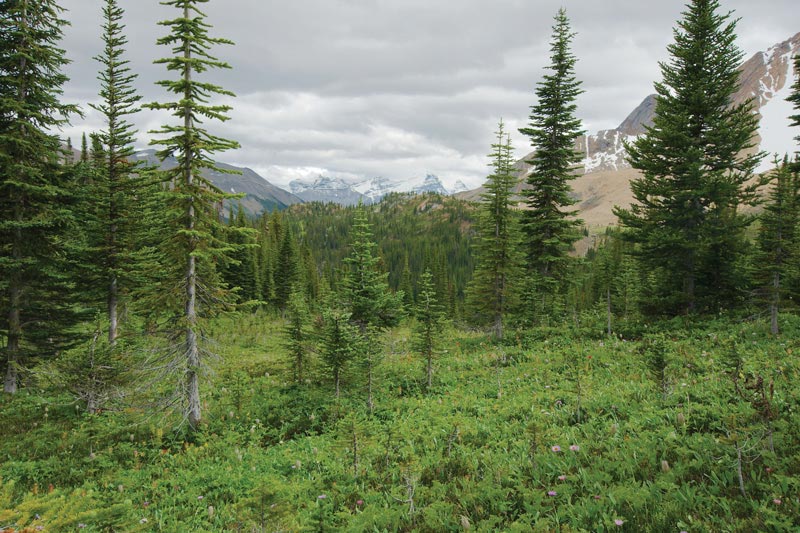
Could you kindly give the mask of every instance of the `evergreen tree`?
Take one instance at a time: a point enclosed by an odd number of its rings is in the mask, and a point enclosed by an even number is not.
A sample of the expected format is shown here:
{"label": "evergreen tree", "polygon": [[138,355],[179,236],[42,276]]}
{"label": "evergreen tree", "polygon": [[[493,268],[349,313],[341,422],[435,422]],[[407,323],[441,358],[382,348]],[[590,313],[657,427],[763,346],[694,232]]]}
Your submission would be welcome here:
{"label": "evergreen tree", "polygon": [[743,233],[751,219],[738,212],[739,205],[754,203],[756,184],[750,182],[761,155],[746,155],[752,146],[758,120],[750,101],[737,105],[731,104],[732,95],[740,88],[738,67],[743,56],[735,44],[736,21],[718,13],[718,0],[692,0],[675,31],[675,42],[667,48],[672,60],[661,64],[663,81],[654,85],[657,93],[654,123],[628,148],[630,164],[644,175],[631,183],[635,203],[628,209],[616,209],[615,213],[633,241],[640,244],[640,259],[645,270],[657,274],[653,301],[661,312],[696,312],[700,307],[715,308],[733,301],[740,281],[736,267],[744,244]]}
{"label": "evergreen tree", "polygon": [[756,257],[756,279],[759,285],[765,289],[770,311],[770,328],[773,335],[779,334],[778,311],[786,291],[786,278],[796,273],[798,240],[798,219],[800,215],[800,174],[792,171],[787,158],[773,172],[773,184],[768,201],[760,218],[761,222],[757,239],[758,251]]}
{"label": "evergreen tree", "polygon": [[348,308],[351,320],[364,340],[365,351],[364,355],[367,368],[368,392],[368,406],[371,412],[373,405],[373,374],[377,353],[373,338],[376,330],[394,325],[398,322],[402,311],[402,294],[391,293],[388,284],[388,274],[380,270],[380,259],[375,252],[377,246],[373,238],[371,226],[367,219],[366,208],[359,206],[354,219],[350,255],[344,261],[349,267],[343,281],[342,296]]}
{"label": "evergreen tree", "polygon": [[102,66],[99,76],[101,103],[91,106],[105,117],[106,128],[98,134],[91,135],[92,145],[91,158],[94,171],[87,187],[85,224],[89,248],[85,263],[90,265],[90,282],[87,290],[97,294],[98,299],[106,302],[109,342],[113,347],[119,334],[119,311],[121,295],[137,283],[144,285],[147,281],[133,272],[137,269],[141,272],[155,269],[153,261],[145,263],[135,231],[149,219],[143,217],[142,206],[146,204],[143,197],[148,193],[154,194],[153,184],[146,184],[143,177],[148,175],[132,161],[136,131],[126,118],[140,111],[137,104],[140,99],[133,87],[137,75],[131,72],[124,57],[127,40],[122,22],[124,12],[118,5],[117,0],[106,0],[103,9],[103,51],[96,59]]}
{"label": "evergreen tree", "polygon": [[426,366],[427,389],[430,390],[432,386],[433,358],[438,337],[442,329],[442,311],[436,299],[433,284],[432,275],[428,269],[422,275],[420,279],[417,310],[416,309],[417,326],[415,330],[414,348],[425,358]]}
{"label": "evergreen tree", "polygon": [[278,254],[274,280],[275,304],[280,310],[284,310],[297,283],[299,275],[298,260],[296,245],[291,231],[288,227],[284,229]]}
{"label": "evergreen tree", "polygon": [[484,187],[486,192],[482,194],[482,209],[475,244],[477,255],[477,262],[471,287],[472,307],[482,318],[481,322],[490,322],[494,336],[498,339],[503,339],[503,321],[508,308],[508,300],[511,293],[509,286],[513,278],[518,265],[516,254],[518,239],[512,207],[512,197],[514,188],[518,180],[514,172],[512,148],[509,136],[505,133],[504,124],[501,120],[496,135],[498,140],[492,145],[491,164],[493,170]]}
{"label": "evergreen tree", "polygon": [[298,384],[302,383],[307,370],[308,339],[309,335],[307,331],[309,319],[309,312],[307,304],[303,295],[298,289],[291,293],[286,308],[287,325],[286,330],[286,344],[292,369],[294,381]]}
{"label": "evergreen tree", "polygon": [[147,104],[149,109],[170,111],[180,122],[176,125],[166,125],[154,133],[168,136],[151,142],[162,147],[158,154],[161,159],[174,155],[179,164],[167,173],[171,184],[169,209],[172,217],[172,238],[168,244],[172,270],[170,277],[176,286],[169,308],[173,314],[173,334],[179,342],[174,365],[181,368],[180,396],[183,403],[183,413],[191,429],[196,429],[201,420],[201,406],[199,384],[201,365],[201,314],[208,315],[227,300],[214,264],[227,261],[232,247],[221,238],[225,231],[216,208],[228,197],[201,174],[202,170],[225,171],[216,167],[211,157],[214,153],[238,147],[238,143],[213,135],[200,126],[203,119],[227,120],[228,105],[208,103],[210,95],[233,96],[231,92],[211,83],[198,81],[195,76],[214,68],[231,68],[208,53],[213,45],[232,44],[229,40],[209,37],[205,14],[197,7],[209,0],[169,0],[161,3],[179,10],[177,17],[160,23],[170,29],[170,34],[158,40],[158,44],[172,47],[174,56],[156,60],[156,64],[165,64],[168,71],[177,73],[178,79],[159,81],[159,85],[176,95],[176,101]]}
{"label": "evergreen tree", "polygon": [[335,388],[335,398],[339,399],[340,395],[342,375],[347,365],[356,355],[360,350],[361,339],[356,327],[351,322],[351,314],[346,312],[328,307],[323,313],[322,356],[322,360],[333,377]]}
{"label": "evergreen tree", "polygon": [[571,188],[569,182],[575,178],[576,165],[582,157],[574,148],[576,139],[582,134],[581,123],[575,116],[577,96],[583,93],[573,71],[577,60],[569,48],[575,35],[571,30],[566,12],[562,7],[557,13],[551,41],[551,74],[546,74],[536,88],[537,104],[531,107],[529,126],[519,131],[528,136],[535,151],[532,158],[526,162],[532,167],[526,181],[529,187],[525,192],[528,209],[523,214],[523,236],[533,290],[545,296],[557,290],[559,278],[565,273],[569,250],[578,237],[578,229],[583,222],[574,218],[576,211],[567,209],[576,202],[570,196]]}
{"label": "evergreen tree", "polygon": [[67,267],[64,261],[64,242],[74,228],[71,223],[68,175],[59,167],[65,156],[60,146],[60,139],[51,133],[67,123],[69,115],[78,112],[76,106],[61,103],[62,87],[68,79],[61,70],[68,62],[58,45],[67,22],[60,17],[62,11],[54,0],[6,0],[0,4],[0,151],[0,310],[0,336],[5,337],[5,368],[4,392],[16,393],[20,369],[36,354],[53,354],[66,337],[69,327],[78,317]]}

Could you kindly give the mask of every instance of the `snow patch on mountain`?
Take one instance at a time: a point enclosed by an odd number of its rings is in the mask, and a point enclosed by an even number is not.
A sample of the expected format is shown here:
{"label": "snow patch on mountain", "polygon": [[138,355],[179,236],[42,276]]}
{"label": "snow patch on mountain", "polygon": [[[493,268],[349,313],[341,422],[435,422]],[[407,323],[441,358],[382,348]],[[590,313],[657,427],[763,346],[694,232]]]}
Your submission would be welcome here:
{"label": "snow patch on mountain", "polygon": [[794,133],[789,116],[794,114],[793,105],[785,99],[791,94],[791,85],[787,83],[776,92],[772,94],[760,110],[761,117],[760,128],[761,143],[760,148],[768,154],[762,161],[756,172],[764,172],[774,167],[774,158],[776,154],[780,160],[786,153],[791,157],[796,150],[796,143],[794,139]]}

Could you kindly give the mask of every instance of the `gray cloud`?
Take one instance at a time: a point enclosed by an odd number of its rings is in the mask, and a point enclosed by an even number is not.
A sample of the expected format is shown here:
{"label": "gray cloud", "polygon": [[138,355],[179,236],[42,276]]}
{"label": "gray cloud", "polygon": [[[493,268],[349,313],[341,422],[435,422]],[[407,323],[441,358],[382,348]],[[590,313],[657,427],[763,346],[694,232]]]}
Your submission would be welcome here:
{"label": "gray cloud", "polygon": [[[576,33],[573,50],[579,59],[576,70],[586,92],[580,97],[578,113],[588,131],[614,127],[652,90],[652,82],[660,78],[658,62],[667,58],[665,50],[684,5],[677,1],[610,0],[602,2],[581,0],[295,0],[291,2],[262,2],[258,0],[213,0],[204,6],[213,35],[232,39],[237,45],[217,47],[213,52],[234,68],[207,73],[209,80],[237,93],[231,122],[206,125],[213,131],[240,141],[242,149],[219,156],[223,160],[252,167],[280,185],[295,177],[326,173],[348,176],[406,178],[432,172],[451,182],[459,179],[476,186],[485,177],[488,151],[498,119],[503,116],[513,133],[519,155],[529,148],[515,129],[524,125],[534,99],[533,90],[548,62],[548,45],[554,13],[564,4]],[[72,26],[66,28],[63,45],[72,61],[64,97],[82,105],[97,99],[96,62],[91,59],[100,51],[100,0],[61,0]],[[173,10],[154,1],[119,0],[125,11],[131,68],[140,74],[137,88],[146,101],[167,97],[153,81],[171,77],[152,60],[169,52],[154,43],[166,30],[156,22],[175,16]],[[736,10],[740,46],[748,56],[800,31],[800,17],[795,0],[721,0],[723,10]],[[141,148],[148,142],[147,130],[156,128],[169,117],[143,111],[137,118]],[[102,127],[101,117],[84,106],[86,117],[64,131],[71,136]]]}

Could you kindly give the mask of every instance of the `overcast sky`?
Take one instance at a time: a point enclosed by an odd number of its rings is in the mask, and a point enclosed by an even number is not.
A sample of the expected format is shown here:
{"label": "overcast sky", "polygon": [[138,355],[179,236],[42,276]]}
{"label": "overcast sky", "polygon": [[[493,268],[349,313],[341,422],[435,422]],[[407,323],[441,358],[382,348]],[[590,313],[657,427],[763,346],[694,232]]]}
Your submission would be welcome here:
{"label": "overcast sky", "polygon": [[[230,122],[205,124],[211,132],[239,141],[243,148],[218,155],[219,160],[253,168],[272,182],[285,186],[291,179],[321,174],[348,177],[407,179],[434,173],[450,185],[459,178],[470,186],[480,185],[487,172],[487,153],[500,117],[509,125],[519,157],[530,150],[525,138],[515,131],[526,124],[530,106],[536,102],[533,91],[549,62],[549,42],[554,15],[560,6],[565,7],[575,33],[576,73],[586,91],[578,100],[578,115],[589,132],[616,127],[652,90],[653,82],[660,79],[658,61],[667,59],[666,48],[686,3],[676,0],[342,0],[212,0],[203,7],[213,36],[234,40],[235,46],[219,46],[212,52],[234,68],[208,72],[204,78],[236,93]],[[81,104],[86,115],[64,131],[76,144],[81,132],[103,128],[102,119],[85,104],[97,100],[99,64],[91,58],[100,52],[101,0],[61,0],[71,26],[65,28],[63,45],[72,63],[66,71],[72,80],[65,86],[65,101]],[[127,56],[138,75],[137,88],[144,101],[165,100],[168,96],[153,82],[172,78],[162,65],[152,65],[153,59],[169,55],[167,48],[154,43],[166,30],[156,22],[175,16],[175,9],[162,6],[155,0],[118,0],[126,12]],[[748,57],[800,32],[800,11],[797,0],[721,0],[722,9],[742,18],[738,25],[739,45]],[[135,120],[140,130],[138,148],[147,148],[148,130],[158,128],[166,118],[142,111]]]}

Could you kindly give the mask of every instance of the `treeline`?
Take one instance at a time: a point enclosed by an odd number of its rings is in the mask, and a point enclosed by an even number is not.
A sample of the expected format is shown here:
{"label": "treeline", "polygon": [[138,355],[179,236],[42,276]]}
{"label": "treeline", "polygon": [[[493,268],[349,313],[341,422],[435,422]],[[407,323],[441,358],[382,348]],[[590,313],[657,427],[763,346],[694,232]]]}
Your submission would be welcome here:
{"label": "treeline", "polygon": [[248,218],[240,208],[232,208],[229,214],[230,225],[256,230],[256,246],[239,251],[239,263],[227,269],[224,276],[229,285],[240,287],[239,296],[241,302],[251,301],[269,309],[284,310],[288,300],[287,287],[297,282],[310,302],[319,302],[321,296],[339,290],[346,272],[345,260],[350,250],[353,223],[358,212],[363,211],[372,229],[377,247],[380,268],[387,273],[389,290],[402,292],[404,305],[413,306],[419,301],[420,280],[425,270],[430,270],[437,300],[444,304],[453,318],[463,314],[466,287],[474,268],[471,245],[477,208],[474,204],[436,194],[418,195],[391,193],[378,204],[370,206],[343,206],[316,202],[295,205],[286,210],[263,214],[257,218]]}

